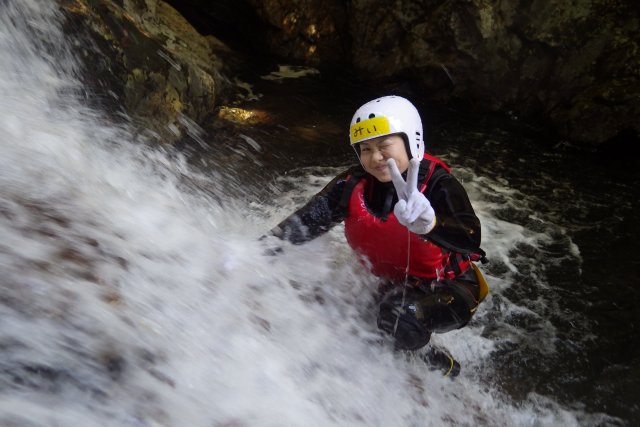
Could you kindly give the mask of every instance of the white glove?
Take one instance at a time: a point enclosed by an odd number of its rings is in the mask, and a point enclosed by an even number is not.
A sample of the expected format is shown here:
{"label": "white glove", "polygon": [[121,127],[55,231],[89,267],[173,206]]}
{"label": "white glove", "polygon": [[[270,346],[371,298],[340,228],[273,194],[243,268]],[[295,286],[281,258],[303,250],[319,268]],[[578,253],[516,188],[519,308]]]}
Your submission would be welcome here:
{"label": "white glove", "polygon": [[394,208],[394,213],[399,222],[406,227],[413,233],[421,235],[429,233],[434,227],[436,223],[435,213],[428,199],[418,190],[417,183],[420,160],[411,158],[407,174],[407,181],[405,182],[401,175],[393,158],[389,158],[387,162],[392,177],[392,181],[398,195],[399,199]]}

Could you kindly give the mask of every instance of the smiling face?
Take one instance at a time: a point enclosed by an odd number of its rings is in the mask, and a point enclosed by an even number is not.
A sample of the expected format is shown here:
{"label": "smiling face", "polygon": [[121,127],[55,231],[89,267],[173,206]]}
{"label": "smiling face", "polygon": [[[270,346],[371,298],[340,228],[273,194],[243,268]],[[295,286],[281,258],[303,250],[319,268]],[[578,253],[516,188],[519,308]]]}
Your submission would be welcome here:
{"label": "smiling face", "polygon": [[403,138],[399,134],[388,135],[371,139],[360,143],[360,161],[365,170],[381,182],[391,182],[391,175],[386,162],[390,158],[394,159],[400,172],[403,173],[408,169],[409,163],[409,157],[405,148],[405,144]]}

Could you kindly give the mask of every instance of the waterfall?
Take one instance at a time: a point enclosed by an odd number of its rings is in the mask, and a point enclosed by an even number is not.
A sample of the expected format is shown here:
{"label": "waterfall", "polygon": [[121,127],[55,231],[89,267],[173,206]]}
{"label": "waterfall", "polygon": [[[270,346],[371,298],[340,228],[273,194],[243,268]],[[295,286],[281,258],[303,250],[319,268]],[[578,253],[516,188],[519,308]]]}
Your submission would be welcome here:
{"label": "waterfall", "polygon": [[[492,335],[483,333],[489,324],[500,325],[490,312],[519,313],[537,324],[534,340],[553,351],[554,327],[501,294],[513,284],[514,247],[525,243],[536,252],[549,238],[545,231],[529,232],[493,215],[493,210],[508,203],[522,210],[521,197],[503,184],[480,177],[465,181],[482,221],[486,247],[503,270],[489,276],[493,292],[469,327],[433,338],[451,350],[462,363],[463,373],[454,381],[428,370],[422,362],[398,356],[375,326],[374,280],[354,258],[338,226],[323,237],[300,247],[258,238],[331,178],[338,170],[331,168],[304,169],[270,205],[255,206],[235,190],[225,190],[225,180],[236,182],[221,166],[212,165],[210,171],[196,170],[179,155],[138,141],[126,124],[115,125],[82,101],[83,86],[77,77],[78,63],[60,28],[63,18],[54,3],[37,0],[3,0],[0,11],[0,426],[303,426],[580,425],[606,422],[607,418],[532,392],[518,401],[499,390],[491,380],[492,353],[498,344],[529,333],[525,327],[494,327]],[[265,255],[268,245],[283,245],[280,256]],[[208,184],[210,193],[188,183],[196,181]],[[501,378],[503,382],[528,380],[524,378]]]}

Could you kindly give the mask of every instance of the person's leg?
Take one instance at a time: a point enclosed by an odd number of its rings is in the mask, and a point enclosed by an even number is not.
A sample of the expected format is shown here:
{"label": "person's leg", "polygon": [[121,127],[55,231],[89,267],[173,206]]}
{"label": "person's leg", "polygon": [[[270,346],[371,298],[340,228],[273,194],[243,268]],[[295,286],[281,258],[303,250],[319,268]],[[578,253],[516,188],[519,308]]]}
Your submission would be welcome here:
{"label": "person's leg", "polygon": [[384,294],[380,303],[378,319],[378,327],[394,337],[396,349],[404,350],[414,350],[422,347],[428,343],[432,332],[442,333],[463,327],[467,324],[473,315],[478,304],[478,295],[479,289],[475,273],[470,269],[455,280],[436,281],[422,284],[417,287],[411,286],[404,287],[396,286]]}
{"label": "person's leg", "polygon": [[430,341],[431,331],[427,329],[425,324],[419,320],[416,314],[417,310],[415,305],[416,297],[416,290],[412,288],[403,289],[401,288],[395,288],[384,295],[380,304],[377,322],[378,328],[390,334],[394,339],[394,345],[396,350],[416,350],[426,345]]}
{"label": "person's leg", "polygon": [[422,284],[419,288],[424,294],[415,298],[416,317],[423,322],[428,330],[439,334],[464,327],[471,319],[478,305],[479,286],[475,274],[472,269],[468,269],[465,273],[453,280],[435,281],[429,284]]}

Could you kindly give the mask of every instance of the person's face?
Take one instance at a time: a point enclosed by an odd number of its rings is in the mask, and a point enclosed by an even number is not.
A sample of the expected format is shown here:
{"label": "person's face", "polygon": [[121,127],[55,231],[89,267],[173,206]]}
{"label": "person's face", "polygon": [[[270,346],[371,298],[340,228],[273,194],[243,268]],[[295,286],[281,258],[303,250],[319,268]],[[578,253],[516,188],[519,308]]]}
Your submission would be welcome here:
{"label": "person's face", "polygon": [[360,143],[360,157],[361,163],[365,170],[381,182],[391,182],[391,176],[389,168],[386,162],[390,157],[394,159],[400,172],[403,173],[408,169],[409,163],[409,158],[405,146],[403,138],[398,134],[379,137],[369,140]]}

